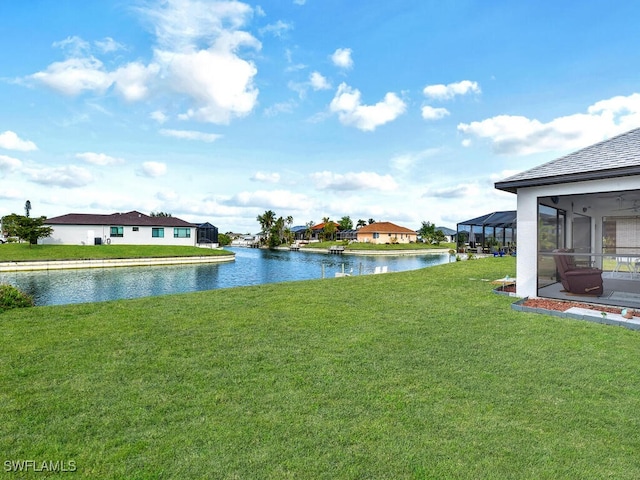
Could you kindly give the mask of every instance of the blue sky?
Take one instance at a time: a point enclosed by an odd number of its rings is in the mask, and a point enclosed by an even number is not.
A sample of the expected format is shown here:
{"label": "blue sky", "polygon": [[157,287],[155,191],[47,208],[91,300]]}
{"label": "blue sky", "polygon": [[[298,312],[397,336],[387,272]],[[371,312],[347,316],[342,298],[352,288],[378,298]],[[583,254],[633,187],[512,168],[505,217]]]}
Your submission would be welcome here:
{"label": "blue sky", "polygon": [[413,0],[356,2],[332,0],[205,1],[32,0],[0,2],[0,214],[21,213],[28,198],[34,215],[164,211],[189,221],[213,223],[225,232],[257,232],[256,216],[270,209],[300,225],[327,217],[387,221],[418,229],[423,220],[454,228],[457,222],[497,210],[515,209],[515,196],[494,190],[493,183],[505,177],[640,125],[640,1],[446,1]]}

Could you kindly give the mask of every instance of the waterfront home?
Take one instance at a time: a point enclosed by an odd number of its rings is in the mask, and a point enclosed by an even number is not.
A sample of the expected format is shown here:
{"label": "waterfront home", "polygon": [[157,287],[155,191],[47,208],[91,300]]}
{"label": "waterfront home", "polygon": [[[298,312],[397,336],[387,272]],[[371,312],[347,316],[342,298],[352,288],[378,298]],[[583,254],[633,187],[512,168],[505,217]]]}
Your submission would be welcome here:
{"label": "waterfront home", "polygon": [[615,304],[623,297],[623,306],[640,306],[640,297],[637,292],[637,279],[640,272],[640,127],[497,182],[495,188],[517,194],[518,253],[517,258],[517,295],[525,297],[569,298],[575,300],[577,296],[567,297],[558,280],[554,249],[572,249],[573,261],[582,265],[603,270],[604,293],[601,297],[589,296],[588,301]]}
{"label": "waterfront home", "polygon": [[357,230],[357,241],[364,243],[384,244],[399,243],[409,243],[416,242],[417,236],[417,232],[408,228],[396,225],[390,222],[376,222],[362,227]]}
{"label": "waterfront home", "polygon": [[[123,213],[103,214],[85,214],[73,213],[47,219],[44,225],[52,227],[53,231],[52,236],[38,240],[41,244],[48,244],[95,245],[104,244],[134,245],[170,245],[195,246],[198,238],[197,231],[197,225],[175,217],[152,217],[136,211]],[[209,237],[213,239],[212,225],[204,224],[203,237]]]}

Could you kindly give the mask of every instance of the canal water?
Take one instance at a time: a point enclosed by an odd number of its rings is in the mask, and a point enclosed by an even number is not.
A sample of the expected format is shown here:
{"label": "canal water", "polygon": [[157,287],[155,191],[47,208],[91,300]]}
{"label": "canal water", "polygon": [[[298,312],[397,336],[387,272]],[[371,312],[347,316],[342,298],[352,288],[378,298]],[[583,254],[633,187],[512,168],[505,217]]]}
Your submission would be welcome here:
{"label": "canal water", "polygon": [[59,305],[134,298],[281,282],[335,277],[336,272],[357,275],[373,274],[377,267],[386,267],[389,272],[407,271],[449,262],[453,259],[447,254],[435,254],[395,256],[357,255],[330,255],[318,253],[242,248],[228,248],[236,254],[236,261],[210,264],[142,267],[96,268],[87,269],[22,272],[0,272],[0,283],[10,283],[33,297],[36,305]]}

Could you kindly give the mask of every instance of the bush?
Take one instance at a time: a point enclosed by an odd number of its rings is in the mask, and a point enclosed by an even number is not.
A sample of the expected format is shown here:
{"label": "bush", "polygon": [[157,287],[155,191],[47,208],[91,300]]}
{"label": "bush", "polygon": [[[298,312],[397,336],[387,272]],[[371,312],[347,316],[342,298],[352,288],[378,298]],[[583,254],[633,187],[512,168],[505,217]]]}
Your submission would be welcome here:
{"label": "bush", "polygon": [[28,295],[22,292],[18,289],[8,284],[0,284],[0,313],[10,309],[30,307],[34,306],[33,299]]}

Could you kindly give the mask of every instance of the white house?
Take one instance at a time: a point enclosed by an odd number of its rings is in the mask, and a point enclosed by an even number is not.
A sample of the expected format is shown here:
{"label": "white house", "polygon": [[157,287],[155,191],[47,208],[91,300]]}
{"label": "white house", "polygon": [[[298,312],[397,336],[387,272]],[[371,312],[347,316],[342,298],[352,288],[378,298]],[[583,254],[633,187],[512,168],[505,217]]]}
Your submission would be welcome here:
{"label": "white house", "polygon": [[52,236],[39,241],[44,244],[64,244],[87,245],[107,244],[134,245],[170,245],[195,246],[197,238],[197,225],[185,221],[175,217],[152,217],[135,211],[125,213],[103,214],[79,214],[73,213],[47,219],[45,225],[52,227],[53,231]]}
{"label": "white house", "polygon": [[[614,290],[624,289],[619,280],[640,279],[640,129],[635,129],[510,177],[495,184],[496,189],[517,194],[517,220],[518,238],[517,261],[517,296],[560,298],[553,252],[557,248],[574,249],[576,261],[588,266],[603,269],[605,294],[596,299],[589,299],[594,303],[620,304],[614,298]],[[629,287],[628,292],[638,291],[636,287]]]}

